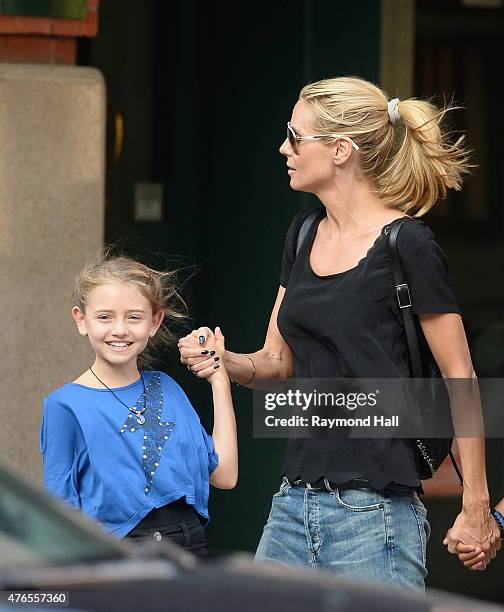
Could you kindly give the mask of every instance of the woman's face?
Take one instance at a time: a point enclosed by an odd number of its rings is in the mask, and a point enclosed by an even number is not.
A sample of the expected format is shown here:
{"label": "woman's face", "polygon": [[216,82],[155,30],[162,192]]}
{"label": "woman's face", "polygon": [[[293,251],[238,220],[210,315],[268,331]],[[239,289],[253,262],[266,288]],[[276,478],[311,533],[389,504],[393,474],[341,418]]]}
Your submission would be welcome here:
{"label": "woman's face", "polygon": [[163,318],[162,310],[154,314],[150,302],[132,283],[113,281],[94,288],[88,293],[85,314],[74,306],[73,315],[81,334],[87,335],[90,343],[95,352],[98,361],[104,361],[112,365],[123,365],[136,361],[137,357],[145,348],[149,340],[156,332]]}
{"label": "woman's face", "polygon": [[[320,140],[307,140],[297,141],[298,154],[294,151],[287,138],[286,138],[279,149],[280,153],[286,156],[291,189],[313,193],[317,193],[331,186],[334,180],[335,167],[334,162],[334,145],[327,144]],[[317,131],[314,126],[315,116],[308,103],[300,99],[293,108],[290,124],[297,136],[310,136],[317,135]]]}

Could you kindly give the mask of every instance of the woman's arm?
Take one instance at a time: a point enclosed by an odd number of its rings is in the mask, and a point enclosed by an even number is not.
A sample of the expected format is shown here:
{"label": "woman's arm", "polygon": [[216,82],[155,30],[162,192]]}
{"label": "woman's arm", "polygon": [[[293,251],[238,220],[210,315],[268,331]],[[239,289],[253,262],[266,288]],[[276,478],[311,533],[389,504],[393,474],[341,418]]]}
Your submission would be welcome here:
{"label": "woman's arm", "polygon": [[[486,564],[494,557],[500,545],[499,530],[489,510],[489,496],[485,465],[485,444],[479,395],[462,393],[456,382],[450,394],[454,419],[455,435],[457,435],[457,418],[462,417],[476,426],[475,431],[481,429],[481,437],[457,437],[464,483],[462,509],[445,539],[449,551],[455,554],[457,541],[474,546],[484,552]],[[426,314],[419,316],[423,332],[444,379],[476,379],[461,318],[458,314],[450,313]],[[469,409],[474,414],[466,414]]]}
{"label": "woman's arm", "polygon": [[[263,348],[253,353],[248,353],[248,357],[242,354],[226,350],[224,346],[224,339],[222,335],[222,344],[217,347],[217,351],[231,379],[245,386],[252,388],[261,388],[261,381],[272,379],[285,379],[292,375],[293,369],[293,358],[289,347],[279,332],[277,324],[277,315],[286,290],[280,286],[271,315]],[[180,340],[178,345],[181,355],[181,361],[193,370],[197,364],[210,366],[213,358],[202,354],[207,348],[206,344],[199,345],[198,338],[204,336],[205,340],[214,336],[213,332],[207,328],[200,328]],[[220,329],[216,332],[221,335]]]}
{"label": "woman's arm", "polygon": [[253,369],[249,360],[241,354],[226,350],[224,354],[224,360],[230,376],[233,380],[252,388],[261,388],[261,381],[268,379],[285,379],[293,374],[293,360],[291,350],[279,332],[277,324],[278,312],[286,289],[280,286],[270,319],[263,348],[253,353],[248,354],[255,366],[255,374],[249,383]]}

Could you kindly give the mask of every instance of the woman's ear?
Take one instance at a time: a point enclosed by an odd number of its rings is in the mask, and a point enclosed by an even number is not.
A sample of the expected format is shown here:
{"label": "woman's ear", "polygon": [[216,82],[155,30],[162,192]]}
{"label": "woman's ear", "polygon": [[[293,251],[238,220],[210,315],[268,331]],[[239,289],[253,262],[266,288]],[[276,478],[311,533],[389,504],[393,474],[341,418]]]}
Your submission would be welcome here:
{"label": "woman's ear", "polygon": [[151,326],[150,336],[153,337],[156,333],[160,326],[164,318],[165,313],[161,309],[153,314],[152,321],[152,328]]}
{"label": "woman's ear", "polygon": [[336,165],[340,165],[346,162],[350,157],[352,153],[353,149],[352,145],[349,139],[345,138],[339,138],[335,143],[334,147],[334,151],[333,160]]}
{"label": "woman's ear", "polygon": [[87,336],[87,329],[85,320],[85,316],[80,309],[76,305],[72,309],[72,315],[77,326],[79,333],[84,336]]}

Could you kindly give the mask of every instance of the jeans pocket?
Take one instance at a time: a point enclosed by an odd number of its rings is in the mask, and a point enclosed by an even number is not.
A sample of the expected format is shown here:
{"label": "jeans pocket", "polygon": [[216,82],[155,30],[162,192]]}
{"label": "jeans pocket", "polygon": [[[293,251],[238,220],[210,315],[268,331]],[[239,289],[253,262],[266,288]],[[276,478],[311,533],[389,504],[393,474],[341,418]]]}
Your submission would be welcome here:
{"label": "jeans pocket", "polygon": [[418,503],[412,503],[411,506],[417,520],[420,530],[424,530],[425,545],[427,543],[430,537],[431,532],[431,528],[429,522],[427,518],[427,510],[421,501]]}
{"label": "jeans pocket", "polygon": [[371,489],[347,488],[349,489],[336,489],[335,492],[336,500],[344,507],[355,512],[371,511],[374,510],[382,509],[384,505],[384,496],[378,492]]}
{"label": "jeans pocket", "polygon": [[273,496],[273,498],[281,497],[283,494],[289,490],[291,486],[287,478],[284,477],[280,485],[279,489]]}

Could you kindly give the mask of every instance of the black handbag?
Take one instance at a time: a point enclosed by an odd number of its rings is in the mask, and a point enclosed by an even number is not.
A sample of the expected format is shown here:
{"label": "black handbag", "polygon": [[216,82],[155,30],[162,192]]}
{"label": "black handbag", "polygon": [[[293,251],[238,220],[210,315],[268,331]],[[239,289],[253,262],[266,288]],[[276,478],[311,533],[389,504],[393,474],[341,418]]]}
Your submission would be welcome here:
{"label": "black handbag", "polygon": [[[412,302],[410,292],[401,265],[397,245],[397,239],[400,229],[404,223],[412,220],[408,217],[394,224],[388,233],[389,237],[389,246],[397,300],[402,317],[410,361],[410,370],[412,377],[423,382],[422,402],[418,405],[421,419],[425,421],[436,411],[435,417],[439,422],[448,422],[452,430],[452,422],[450,401],[447,390],[442,380],[442,375],[423,334],[418,318],[412,313]],[[416,446],[419,462],[419,474],[421,479],[428,479],[432,477],[448,455],[459,479],[461,485],[463,485],[463,478],[452,452],[453,437],[447,438],[422,438],[416,439]],[[429,385],[426,379],[437,379]]]}
{"label": "black handbag", "polygon": [[[421,420],[431,418],[435,410],[442,410],[442,414],[436,414],[436,419],[445,421],[451,425],[451,413],[449,397],[445,385],[440,380],[442,375],[424,337],[418,318],[412,313],[411,295],[401,265],[397,248],[397,238],[401,226],[411,218],[407,217],[393,225],[391,229],[385,232],[389,237],[389,246],[397,300],[402,317],[409,355],[411,376],[426,383],[426,379],[432,379],[432,384],[423,384],[421,397],[423,401],[417,404],[417,409]],[[462,486],[463,479],[451,449],[454,437],[447,438],[419,438],[415,440],[415,445],[419,477],[423,480],[432,478],[443,461],[449,456]],[[302,224],[298,236],[296,252],[297,256],[309,230],[319,213],[317,209],[308,214]]]}

